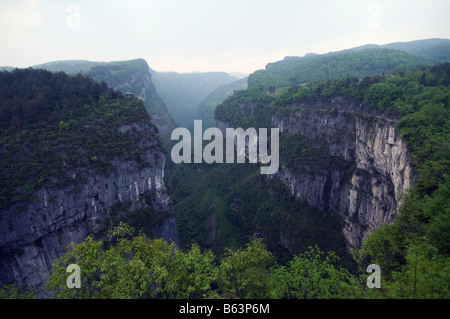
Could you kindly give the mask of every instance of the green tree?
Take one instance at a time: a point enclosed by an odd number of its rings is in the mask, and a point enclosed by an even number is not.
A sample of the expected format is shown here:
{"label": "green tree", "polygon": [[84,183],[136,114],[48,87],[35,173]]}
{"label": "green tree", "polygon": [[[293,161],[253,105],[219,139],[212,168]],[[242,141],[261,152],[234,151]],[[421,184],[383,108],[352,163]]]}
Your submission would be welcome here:
{"label": "green tree", "polygon": [[152,298],[161,293],[161,286],[169,273],[168,268],[172,259],[173,246],[168,244],[162,240],[150,240],[142,235],[127,239],[123,238],[105,252],[104,262],[102,265],[102,273],[103,286],[101,292],[101,298],[127,299]]}
{"label": "green tree", "polygon": [[[162,240],[149,240],[143,235],[132,237],[134,229],[123,223],[110,231],[104,240],[96,242],[89,236],[85,241],[77,245],[70,245],[66,254],[57,260],[52,269],[51,274],[46,286],[55,298],[112,298],[116,299],[129,298],[144,298],[153,297],[162,291],[160,287],[169,274],[168,267],[173,255],[173,245],[169,245]],[[77,264],[81,271],[81,288],[68,289],[66,283],[68,276],[66,269],[69,264]]]}
{"label": "green tree", "polygon": [[407,263],[400,271],[396,271],[392,273],[393,280],[386,283],[387,298],[406,299],[446,299],[450,298],[450,257],[442,258],[436,257],[435,248],[427,243],[422,242],[409,247],[406,259]]}
{"label": "green tree", "polygon": [[[91,237],[87,237],[85,241],[77,245],[72,244],[68,246],[68,252],[59,259],[53,266],[50,277],[46,285],[52,295],[57,298],[66,299],[70,299],[77,298],[81,299],[94,298],[98,296],[98,290],[102,284],[100,276],[101,259],[102,255],[101,242],[95,242]],[[69,275],[66,271],[69,264],[77,264],[81,270],[81,288],[77,289],[67,289],[67,280]]]}
{"label": "green tree", "polygon": [[24,288],[15,284],[7,284],[0,288],[0,299],[32,299],[37,292],[36,289],[30,288]]}
{"label": "green tree", "polygon": [[439,188],[434,198],[424,209],[424,215],[430,220],[429,225],[426,230],[426,236],[432,245],[437,248],[438,253],[445,256],[450,256],[450,180],[450,176],[446,175],[444,183],[439,184]]}
{"label": "green tree", "polygon": [[61,120],[59,123],[59,126],[60,130],[67,130],[68,128],[68,124]]}
{"label": "green tree", "polygon": [[267,250],[263,240],[259,238],[253,238],[247,245],[246,249],[239,249],[235,250],[229,249],[220,263],[218,279],[219,287],[223,297],[228,298],[267,298],[269,295],[269,291],[271,284],[271,273],[270,269],[274,264],[275,260],[273,254]]}
{"label": "green tree", "polygon": [[179,250],[175,251],[175,257],[169,267],[169,274],[165,279],[164,285],[161,289],[161,293],[164,297],[171,298],[177,298],[191,299],[202,298],[211,291],[213,282],[217,279],[218,269],[214,263],[215,256],[211,251],[201,252],[199,245],[192,244],[191,249],[186,252]]}
{"label": "green tree", "polygon": [[360,298],[365,297],[368,293],[363,280],[357,276],[352,275],[344,268],[338,265],[338,257],[332,252],[327,253],[323,252],[317,247],[313,248],[311,247],[308,251],[295,257],[285,266],[276,267],[273,271],[273,286],[272,295],[277,297],[286,298],[312,299],[351,298]]}

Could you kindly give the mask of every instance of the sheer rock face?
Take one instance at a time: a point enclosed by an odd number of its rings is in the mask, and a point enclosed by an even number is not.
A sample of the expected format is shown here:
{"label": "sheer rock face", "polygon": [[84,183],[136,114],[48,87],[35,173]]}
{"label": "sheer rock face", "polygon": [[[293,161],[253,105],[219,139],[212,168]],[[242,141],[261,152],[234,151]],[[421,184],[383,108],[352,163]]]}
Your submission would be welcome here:
{"label": "sheer rock face", "polygon": [[[277,173],[267,177],[280,179],[290,190],[295,197],[306,200],[309,205],[338,215],[342,223],[342,230],[347,242],[347,248],[359,248],[364,238],[379,227],[383,223],[390,223],[398,212],[404,191],[413,185],[415,175],[411,167],[407,147],[400,137],[399,132],[395,125],[397,120],[375,110],[366,108],[358,102],[336,98],[332,103],[302,104],[289,106],[294,110],[288,115],[273,115],[272,120],[272,127],[278,127],[281,134],[298,136],[321,148],[326,147],[328,155],[340,161],[342,165],[335,165],[312,172],[308,168],[297,170],[287,166],[280,153],[280,167]],[[232,124],[218,120],[215,125],[223,131]]]}
{"label": "sheer rock face", "polygon": [[[36,200],[29,203],[25,212],[17,213],[13,207],[1,212],[0,227],[0,282],[3,284],[15,282],[28,286],[41,286],[48,278],[51,267],[57,258],[63,255],[68,244],[72,242],[77,243],[82,242],[86,237],[104,229],[105,225],[112,221],[111,216],[112,208],[121,203],[132,203],[130,209],[139,208],[144,204],[139,200],[142,195],[151,194],[153,201],[151,205],[158,211],[166,211],[171,209],[170,199],[165,190],[164,177],[165,155],[157,148],[144,148],[143,152],[145,159],[149,164],[143,168],[138,166],[133,160],[113,160],[114,172],[107,176],[93,173],[89,175],[87,179],[80,183],[59,188],[45,188],[37,190],[34,195]],[[177,243],[177,234],[176,223],[173,217],[168,217],[155,232],[155,236]],[[145,131],[150,129],[143,123],[134,125],[134,129]],[[121,132],[132,128],[131,126],[127,125],[120,128]],[[142,148],[147,144],[142,143]]]}
{"label": "sheer rock face", "polygon": [[327,146],[330,155],[348,163],[347,170],[342,170],[335,168],[325,169],[315,174],[297,173],[282,164],[276,176],[285,183],[296,197],[304,199],[312,206],[335,213],[340,217],[343,223],[343,232],[346,239],[348,248],[359,248],[363,239],[383,223],[390,223],[398,212],[404,191],[411,186],[414,180],[414,174],[411,167],[406,144],[400,138],[395,119],[390,119],[351,101],[336,100],[330,105],[297,105],[295,112],[289,116],[281,117],[274,116],[272,120],[275,127],[279,127],[282,134],[299,134],[303,137]]}

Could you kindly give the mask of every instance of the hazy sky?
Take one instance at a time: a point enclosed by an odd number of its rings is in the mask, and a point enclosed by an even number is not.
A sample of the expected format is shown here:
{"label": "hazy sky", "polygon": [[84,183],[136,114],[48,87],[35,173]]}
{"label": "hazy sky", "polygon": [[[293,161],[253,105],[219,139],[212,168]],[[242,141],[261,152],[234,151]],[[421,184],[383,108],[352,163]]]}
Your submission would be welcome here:
{"label": "hazy sky", "polygon": [[0,0],[0,66],[25,67],[56,60],[79,59],[95,61],[111,61],[144,58],[152,69],[159,71],[189,72],[194,71],[221,71],[250,73],[286,56],[302,56],[307,52],[324,53],[370,43],[380,44],[429,38],[450,38],[450,0],[371,0],[311,1],[293,0],[131,0],[124,1],[104,0],[65,0]]}

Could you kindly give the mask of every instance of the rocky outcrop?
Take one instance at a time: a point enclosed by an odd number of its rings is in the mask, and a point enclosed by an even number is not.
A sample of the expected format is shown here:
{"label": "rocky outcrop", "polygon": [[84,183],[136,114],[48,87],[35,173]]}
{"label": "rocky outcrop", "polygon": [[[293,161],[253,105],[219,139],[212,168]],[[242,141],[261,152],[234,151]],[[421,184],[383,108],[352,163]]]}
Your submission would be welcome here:
{"label": "rocky outcrop", "polygon": [[407,147],[400,137],[395,124],[397,119],[375,112],[354,101],[335,99],[332,103],[325,105],[321,104],[309,105],[304,104],[292,106],[294,111],[288,116],[272,116],[273,125],[280,128],[281,134],[298,134],[302,137],[327,146],[329,155],[346,164],[321,170],[313,174],[295,171],[283,164],[283,157],[280,158],[281,165],[276,177],[285,183],[296,197],[304,199],[312,206],[337,214],[343,222],[343,232],[346,239],[348,248],[359,248],[363,239],[383,223],[390,223],[398,212],[404,191],[413,184],[414,176],[410,163]]}
{"label": "rocky outcrop", "polygon": [[[151,147],[144,141],[141,146],[143,150],[143,157],[148,164],[144,167],[140,166],[133,160],[114,159],[111,164],[114,168],[112,174],[106,175],[91,173],[87,179],[77,184],[60,187],[39,189],[34,194],[35,200],[29,203],[25,212],[21,213],[16,212],[14,207],[1,212],[0,229],[0,284],[17,283],[27,286],[41,286],[47,279],[53,262],[64,253],[67,245],[71,242],[78,243],[82,241],[89,235],[94,235],[113,222],[118,217],[113,215],[113,208],[122,203],[128,204],[130,210],[142,207],[146,202],[141,200],[142,195],[151,194],[152,201],[151,205],[158,211],[166,211],[171,209],[170,198],[166,191],[164,182],[165,156],[157,147]],[[169,242],[177,242],[176,220],[170,215],[155,231],[156,236],[164,239]],[[131,129],[143,132],[151,132],[151,126],[142,123],[133,125],[124,125],[118,129],[124,132]]]}

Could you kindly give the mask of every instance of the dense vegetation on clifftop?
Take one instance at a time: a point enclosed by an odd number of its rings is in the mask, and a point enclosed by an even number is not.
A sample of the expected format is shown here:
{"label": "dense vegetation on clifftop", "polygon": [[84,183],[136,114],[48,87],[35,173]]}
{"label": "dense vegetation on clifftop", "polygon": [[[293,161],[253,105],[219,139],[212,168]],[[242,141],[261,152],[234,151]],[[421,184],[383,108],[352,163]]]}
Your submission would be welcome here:
{"label": "dense vegetation on clifftop", "polygon": [[148,143],[149,147],[160,148],[156,128],[153,126],[142,102],[136,99],[126,100],[120,92],[109,89],[105,83],[98,83],[81,75],[69,76],[62,72],[52,73],[43,70],[17,69],[11,72],[0,72],[0,133],[1,149],[0,209],[6,209],[15,203],[24,203],[14,208],[19,211],[25,207],[27,201],[33,200],[33,192],[39,188],[48,186],[61,187],[70,183],[74,185],[85,179],[90,172],[109,174],[113,169],[111,162],[114,158],[123,159],[133,158],[140,165],[147,165],[138,150],[135,143],[142,142],[142,133],[134,130],[118,130],[123,126],[143,122],[151,125]]}
{"label": "dense vegetation on clifftop", "polygon": [[[80,74],[91,78],[98,83],[104,82],[111,88],[117,89],[124,94],[130,92],[144,101],[145,108],[149,114],[158,116],[158,122],[156,124],[165,129],[173,128],[177,125],[168,111],[164,102],[157,93],[154,84],[152,80],[151,71],[147,63],[144,59],[133,59],[135,60],[104,62],[98,62],[79,60],[68,60],[51,62],[34,66],[33,69],[44,69],[53,72],[64,72],[70,75],[75,75]],[[167,139],[166,135],[162,137]]]}

